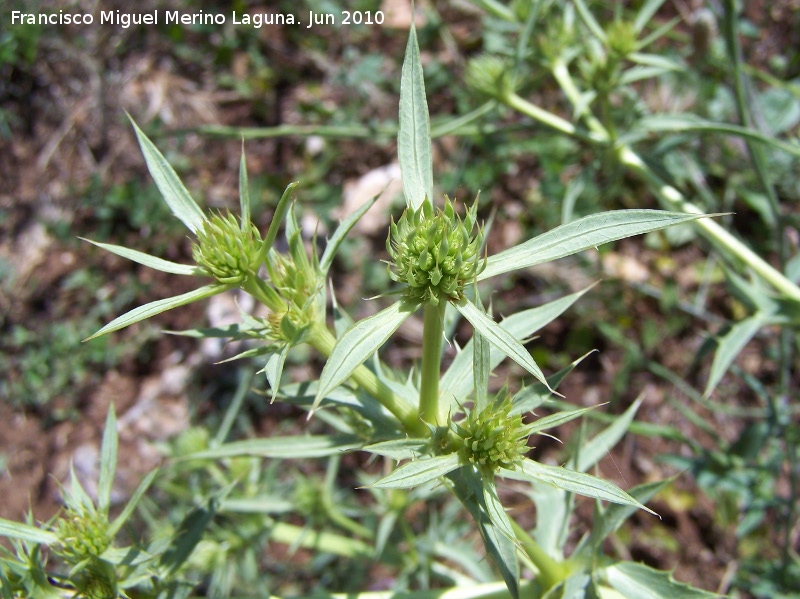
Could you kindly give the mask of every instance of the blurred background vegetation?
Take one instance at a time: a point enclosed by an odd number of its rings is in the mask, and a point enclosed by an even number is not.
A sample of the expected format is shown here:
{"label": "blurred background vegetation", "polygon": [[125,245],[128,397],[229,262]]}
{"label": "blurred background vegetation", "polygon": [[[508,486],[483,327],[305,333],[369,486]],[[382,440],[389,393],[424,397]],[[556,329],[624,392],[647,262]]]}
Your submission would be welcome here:
{"label": "blurred background vegetation", "polygon": [[[411,17],[408,3],[398,0],[238,2],[144,0],[136,11],[319,13],[384,11],[384,25],[254,28],[241,25],[71,26],[11,25],[12,12],[131,10],[129,2],[9,2],[0,5],[0,364],[2,495],[1,517],[20,518],[30,505],[41,520],[57,510],[57,487],[48,474],[64,479],[68,463],[91,464],[108,402],[117,404],[124,450],[121,495],[151,465],[204,443],[245,375],[239,366],[211,364],[227,356],[226,349],[158,333],[202,322],[222,323],[237,308],[233,302],[183,308],[120,334],[80,343],[106,321],[137,304],[180,292],[180,281],[101,252],[77,237],[125,245],[183,263],[191,259],[182,225],[164,207],[144,165],[125,111],[149,132],[201,205],[236,208],[239,154],[244,136],[256,222],[264,229],[284,185],[296,179],[305,228],[323,237],[337,220],[399,176],[394,159],[400,64]],[[758,284],[726,269],[717,249],[687,228],[623,242],[508,279],[492,291],[495,313],[532,306],[601,278],[602,282],[530,346],[538,363],[550,373],[590,349],[599,349],[560,389],[572,404],[612,403],[608,414],[622,413],[640,394],[646,399],[627,441],[603,465],[603,474],[625,486],[683,473],[656,501],[661,523],[638,517],[618,535],[617,552],[668,570],[700,587],[747,597],[792,597],[800,585],[800,439],[796,313],[755,331],[711,394],[705,394],[717,342],[754,310]],[[464,83],[468,63],[480,55],[500,57],[514,70],[518,94],[570,120],[582,115],[566,100],[553,73],[553,62],[565,59],[588,105],[619,133],[633,132],[642,115],[693,115],[719,123],[745,125],[772,139],[797,140],[800,117],[800,4],[796,0],[733,2],[687,0],[561,3],[451,0],[417,3],[417,22],[433,128],[485,105],[479,93]],[[492,253],[580,216],[607,209],[660,207],[650,191],[605,154],[499,105],[492,104],[472,123],[434,141],[436,188],[464,202],[481,193],[480,214],[493,221],[489,249]],[[731,212],[722,223],[796,283],[800,278],[800,160],[772,145],[759,146],[760,168],[742,136],[667,130],[642,136],[648,159],[705,212]],[[238,520],[235,532],[219,522],[195,565],[201,578],[214,559],[230,562],[237,593],[257,589],[263,576],[279,581],[278,593],[304,589],[309,572],[320,588],[355,588],[375,572],[342,570],[322,556],[276,548],[258,516]],[[380,260],[393,204],[391,188],[343,249],[333,281],[339,300],[358,316],[375,310],[364,299],[384,290],[388,277]],[[153,529],[176,524],[192,498],[211,493],[213,463],[173,469],[143,511]],[[244,462],[240,472],[257,490],[278,487],[312,519],[327,479],[348,474],[338,463],[315,470],[285,471]],[[300,412],[248,392],[233,430],[243,436],[300,426]],[[432,521],[413,524],[419,534],[406,571],[409,581],[425,579],[425,557],[463,525],[445,504]],[[581,7],[591,12],[609,40],[611,51],[587,41]],[[319,371],[318,358],[309,352],[287,369],[294,380]],[[629,44],[653,34],[649,64],[631,60]],[[400,343],[385,360],[406,367],[417,357]],[[633,34],[630,19],[647,4],[658,10]],[[421,332],[413,323],[401,331],[413,349]],[[557,445],[543,439],[536,454],[558,456]],[[357,512],[364,500],[351,496],[334,500]],[[737,96],[737,79],[746,81],[746,117]],[[580,516],[589,527],[591,509]],[[569,427],[558,435],[569,443]]]}

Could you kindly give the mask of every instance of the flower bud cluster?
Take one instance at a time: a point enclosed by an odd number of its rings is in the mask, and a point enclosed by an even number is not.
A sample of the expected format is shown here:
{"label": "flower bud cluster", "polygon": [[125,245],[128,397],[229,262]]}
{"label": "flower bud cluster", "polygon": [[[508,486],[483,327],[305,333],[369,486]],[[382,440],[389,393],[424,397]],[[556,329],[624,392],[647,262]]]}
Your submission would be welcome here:
{"label": "flower bud cluster", "polygon": [[56,525],[55,532],[59,539],[59,546],[56,550],[57,554],[71,565],[75,565],[85,560],[99,557],[110,545],[112,540],[108,532],[108,522],[98,513],[81,514],[71,511],[61,518]]}
{"label": "flower bud cluster", "polygon": [[445,208],[435,212],[430,203],[425,201],[418,210],[407,209],[397,223],[392,223],[387,249],[392,259],[388,273],[393,280],[407,285],[405,293],[407,298],[436,305],[442,300],[461,300],[464,288],[484,267],[486,262],[480,259],[479,253],[483,235],[479,229],[473,236],[477,220],[475,204],[469,209],[463,221],[456,214],[450,200],[446,199]]}
{"label": "flower bud cluster", "polygon": [[259,269],[259,254],[263,244],[258,229],[250,222],[242,229],[241,224],[232,213],[226,215],[216,214],[204,221],[203,228],[197,231],[197,242],[193,247],[193,257],[198,266],[207,274],[223,284],[240,284]]}
{"label": "flower bud cluster", "polygon": [[468,412],[464,420],[457,422],[451,422],[451,427],[457,438],[456,446],[463,461],[474,465],[485,474],[493,474],[502,469],[512,469],[522,461],[528,450],[527,443],[529,427],[524,424],[520,414],[510,415],[512,404],[507,400],[493,403],[481,410],[474,409]]}
{"label": "flower bud cluster", "polygon": [[[278,341],[296,342],[298,336],[303,330],[322,317],[316,301],[319,297],[320,287],[324,282],[315,268],[308,260],[304,253],[305,249],[300,248],[299,252],[294,252],[290,255],[276,252],[272,252],[266,264],[271,284],[285,303],[285,308],[272,311],[267,318],[268,335]],[[291,243],[301,243],[298,238]]]}

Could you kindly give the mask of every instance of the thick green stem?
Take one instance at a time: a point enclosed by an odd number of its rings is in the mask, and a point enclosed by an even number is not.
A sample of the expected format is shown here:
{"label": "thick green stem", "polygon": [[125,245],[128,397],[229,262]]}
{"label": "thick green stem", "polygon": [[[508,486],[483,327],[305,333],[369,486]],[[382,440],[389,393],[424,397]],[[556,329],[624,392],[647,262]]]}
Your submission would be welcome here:
{"label": "thick green stem", "polygon": [[[789,298],[800,301],[800,288],[709,217],[693,221],[700,233],[713,242],[717,248],[736,258],[750,268],[782,294]],[[660,201],[671,209],[676,209],[691,214],[703,214],[702,210],[688,201],[680,191],[665,182],[648,167],[637,153],[629,145],[622,145],[616,148],[619,162],[628,168],[645,181]],[[571,123],[526,101],[515,94],[511,94],[503,99],[507,105],[532,118],[570,136],[598,145],[605,145],[609,138],[593,131],[588,133],[578,129]]]}
{"label": "thick green stem", "polygon": [[511,523],[514,533],[522,548],[539,571],[538,581],[541,585],[543,591],[548,590],[564,580],[569,576],[569,567],[564,563],[560,563],[551,558],[521,526],[511,519]]}
{"label": "thick green stem", "polygon": [[[427,429],[419,419],[414,407],[404,401],[388,386],[366,367],[361,364],[351,375],[352,380],[389,410],[400,422],[409,433],[418,436],[423,436],[427,435]],[[308,341],[311,345],[326,357],[330,356],[336,341],[331,332],[321,323],[316,323],[309,334]]]}
{"label": "thick green stem", "polygon": [[[704,218],[694,221],[695,225],[705,237],[713,241],[717,248],[736,258],[787,297],[800,302],[800,288],[783,275],[712,219]],[[629,146],[621,146],[616,153],[620,162],[642,178],[661,201],[673,209],[677,209],[690,214],[703,214],[699,208],[686,200],[682,193],[659,178]]]}
{"label": "thick green stem", "polygon": [[541,108],[531,103],[514,93],[512,93],[502,99],[508,106],[560,132],[587,142],[605,144],[608,140],[607,135],[603,135],[593,131],[589,132],[583,129],[578,129],[575,125],[563,118]]}
{"label": "thick green stem", "polygon": [[439,383],[441,362],[442,342],[444,330],[444,314],[447,302],[440,301],[438,305],[427,303],[424,308],[424,320],[423,337],[419,415],[421,420],[430,424],[440,425],[439,404]]}
{"label": "thick green stem", "polygon": [[585,118],[588,127],[598,140],[603,139],[609,140],[609,133],[600,121],[592,114],[569,73],[567,65],[563,60],[557,59],[554,63],[552,69],[553,74],[556,80],[571,103],[581,117]]}
{"label": "thick green stem", "polygon": [[[400,398],[393,390],[384,383],[371,371],[363,365],[357,368],[351,376],[352,380],[389,410],[409,433],[418,436],[423,436],[427,434],[427,429],[419,419],[414,407]],[[285,303],[268,283],[257,277],[251,277],[242,288],[270,309],[277,312],[285,308]],[[330,355],[337,340],[324,324],[318,322],[313,325],[307,339],[308,343],[326,357]]]}

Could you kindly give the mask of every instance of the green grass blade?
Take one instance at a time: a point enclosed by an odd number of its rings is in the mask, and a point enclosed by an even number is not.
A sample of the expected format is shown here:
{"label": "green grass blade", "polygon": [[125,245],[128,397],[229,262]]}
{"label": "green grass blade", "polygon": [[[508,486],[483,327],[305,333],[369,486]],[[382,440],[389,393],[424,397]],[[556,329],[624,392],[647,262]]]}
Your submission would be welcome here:
{"label": "green grass blade", "polygon": [[81,237],[81,239],[112,253],[148,267],[164,272],[172,274],[198,276],[203,274],[201,270],[193,265],[186,265],[173,262],[149,255],[143,252],[121,246],[94,241]]}
{"label": "green grass blade", "polygon": [[117,425],[113,402],[109,406],[103,434],[100,457],[100,466],[98,482],[98,505],[99,511],[107,517],[109,513],[111,492],[117,463],[118,444]]}
{"label": "green grass blade", "polygon": [[343,336],[338,339],[321,374],[317,395],[311,411],[316,408],[325,395],[347,380],[353,372],[384,344],[403,322],[417,309],[417,305],[401,300],[374,315],[357,322],[347,330]]}
{"label": "green grass blade", "polygon": [[181,295],[154,301],[136,308],[110,322],[84,341],[87,341],[111,332],[116,331],[156,315],[171,309],[210,297],[230,288],[225,285],[208,285]]}
{"label": "green grass blade", "polygon": [[702,218],[708,215],[687,214],[656,210],[636,210],[610,211],[588,216],[558,227],[514,247],[489,257],[484,271],[478,276],[478,280],[483,280],[499,274],[551,261],[614,241]]}
{"label": "green grass blade", "polygon": [[192,198],[178,176],[161,153],[156,147],[129,116],[137,137],[149,171],[163,197],[173,214],[183,222],[193,233],[204,226],[205,216],[199,207]]}
{"label": "green grass blade", "polygon": [[433,201],[432,165],[430,124],[421,62],[415,28],[411,25],[402,71],[399,112],[398,157],[400,165],[404,195],[408,206],[416,209],[426,200]]}
{"label": "green grass blade", "polygon": [[526,349],[517,339],[469,301],[463,300],[455,305],[461,314],[493,345],[524,368],[549,389],[555,393],[549,386],[543,373]]}
{"label": "green grass blade", "polygon": [[446,475],[459,467],[459,454],[450,454],[409,462],[396,469],[392,473],[370,486],[378,488],[412,488]]}

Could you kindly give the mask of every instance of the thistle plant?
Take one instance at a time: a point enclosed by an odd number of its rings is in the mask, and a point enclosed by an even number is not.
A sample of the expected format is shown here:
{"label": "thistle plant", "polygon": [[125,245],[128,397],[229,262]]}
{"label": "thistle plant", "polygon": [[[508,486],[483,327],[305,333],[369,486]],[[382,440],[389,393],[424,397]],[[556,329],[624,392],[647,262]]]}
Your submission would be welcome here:
{"label": "thistle plant", "polygon": [[[332,262],[346,234],[375,201],[368,202],[337,227],[321,256],[306,248],[291,199],[297,184],[286,187],[264,236],[251,221],[246,164],[242,155],[239,183],[240,215],[203,213],[148,136],[133,124],[147,164],[168,206],[194,236],[193,265],[179,264],[119,246],[97,243],[102,248],[163,272],[212,280],[190,292],[146,304],[118,317],[92,336],[108,334],[167,310],[236,288],[247,293],[268,310],[265,318],[244,314],[240,325],[223,330],[187,332],[249,340],[254,345],[235,357],[259,359],[273,399],[300,406],[332,428],[332,432],[229,441],[232,422],[253,379],[246,377],[213,439],[174,455],[175,478],[191,463],[207,470],[200,484],[220,483],[218,488],[188,512],[167,545],[154,543],[130,558],[111,547],[121,516],[107,527],[112,450],[104,450],[99,510],[93,512],[85,499],[53,533],[17,526],[15,537],[55,545],[69,564],[91,575],[95,564],[109,564],[117,585],[77,587],[85,595],[136,587],[136,596],[176,596],[188,586],[190,564],[221,564],[213,587],[223,596],[226,587],[221,540],[200,544],[203,534],[231,535],[214,527],[215,519],[256,514],[273,542],[304,546],[350,558],[383,557],[403,563],[389,541],[403,538],[406,496],[448,491],[471,516],[499,579],[484,585],[456,586],[454,581],[469,578],[469,571],[456,576],[440,562],[436,571],[453,586],[453,597],[614,597],[636,588],[652,589],[654,596],[708,597],[644,565],[615,561],[603,555],[602,542],[635,510],[653,511],[643,505],[668,482],[650,483],[626,492],[610,482],[587,473],[628,428],[639,404],[635,404],[599,435],[579,444],[580,450],[562,467],[528,458],[529,438],[579,417],[596,407],[571,408],[538,418],[534,411],[553,399],[560,382],[581,360],[547,377],[526,348],[525,341],[577,301],[588,289],[512,314],[498,322],[484,306],[480,282],[617,240],[700,219],[706,215],[646,210],[611,211],[581,218],[491,256],[485,253],[477,199],[462,218],[446,195],[441,208],[435,202],[429,117],[416,33],[411,28],[402,71],[398,147],[406,208],[390,229],[387,244],[389,276],[399,288],[395,302],[372,316],[354,322],[327,287]],[[331,525],[311,538],[301,526],[279,520],[268,497],[252,494],[262,470],[255,459],[328,459],[328,467],[317,497],[300,483],[284,510],[297,511],[315,527],[322,525],[302,511],[319,510]],[[335,504],[333,491],[341,455],[361,451],[387,460],[383,477],[364,471],[358,476],[385,509],[379,523],[354,520]],[[418,372],[398,375],[382,363],[379,352],[403,322],[420,309],[423,313],[423,338]],[[574,493],[595,499],[595,523],[571,556],[564,555],[563,531],[567,529]],[[326,360],[318,381],[284,381],[283,368],[289,352],[302,343],[311,346]],[[505,511],[497,481],[508,480],[535,500],[538,517],[536,529],[530,532]],[[531,375],[514,394],[507,387],[492,395],[488,383],[493,371],[507,356]],[[446,320],[463,317],[474,333],[443,373]],[[287,250],[279,251],[274,241],[283,227]],[[463,558],[480,569],[483,554]],[[333,326],[328,325],[328,302],[335,306]],[[114,420],[107,423],[106,437],[113,439]]]}

